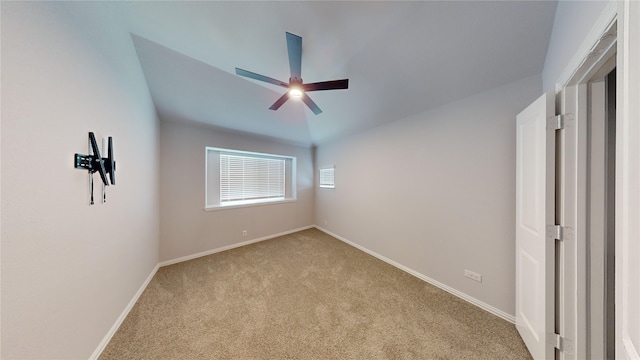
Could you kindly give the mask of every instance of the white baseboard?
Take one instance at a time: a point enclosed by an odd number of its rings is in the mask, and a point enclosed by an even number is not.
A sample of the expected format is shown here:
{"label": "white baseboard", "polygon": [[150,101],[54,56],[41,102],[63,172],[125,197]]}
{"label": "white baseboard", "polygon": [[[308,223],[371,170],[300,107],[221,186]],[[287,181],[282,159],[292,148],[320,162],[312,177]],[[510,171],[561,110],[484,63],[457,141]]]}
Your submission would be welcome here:
{"label": "white baseboard", "polygon": [[441,283],[407,267],[368,249],[362,246],[352,242],[317,225],[314,225],[317,229],[364,252],[377,258],[391,265],[416,277],[443,290],[448,292],[484,310],[514,324],[515,324],[515,316],[507,313],[453,288]]}
{"label": "white baseboard", "polygon": [[156,265],[155,267],[128,304],[109,331],[100,343],[94,352],[89,359],[92,360],[98,359],[98,358],[104,350],[110,341],[113,336],[119,328],[148,285],[159,269],[159,265]]}
{"label": "white baseboard", "polygon": [[289,234],[309,229],[315,227],[312,225],[303,227],[259,238],[250,240],[244,242],[233,244],[218,248],[210,250],[177,258],[165,261],[159,263],[160,267],[166,266],[186,261],[220,252],[255,243],[262,241]]}

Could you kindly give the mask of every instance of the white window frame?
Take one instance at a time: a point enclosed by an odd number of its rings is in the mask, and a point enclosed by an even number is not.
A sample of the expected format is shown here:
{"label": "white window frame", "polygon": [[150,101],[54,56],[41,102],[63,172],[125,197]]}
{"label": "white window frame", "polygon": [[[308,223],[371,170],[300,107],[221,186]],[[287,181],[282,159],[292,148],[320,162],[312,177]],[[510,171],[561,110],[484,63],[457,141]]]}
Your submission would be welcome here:
{"label": "white window frame", "polygon": [[[205,211],[211,211],[229,209],[251,206],[267,205],[281,203],[292,202],[296,200],[296,157],[283,155],[254,152],[212,147],[205,147]],[[285,160],[285,196],[281,197],[228,201],[221,202],[221,181],[220,156],[221,154],[248,157]]]}
{"label": "white window frame", "polygon": [[325,168],[320,168],[319,171],[319,187],[322,188],[331,188],[331,189],[335,188],[335,167],[327,167]]}

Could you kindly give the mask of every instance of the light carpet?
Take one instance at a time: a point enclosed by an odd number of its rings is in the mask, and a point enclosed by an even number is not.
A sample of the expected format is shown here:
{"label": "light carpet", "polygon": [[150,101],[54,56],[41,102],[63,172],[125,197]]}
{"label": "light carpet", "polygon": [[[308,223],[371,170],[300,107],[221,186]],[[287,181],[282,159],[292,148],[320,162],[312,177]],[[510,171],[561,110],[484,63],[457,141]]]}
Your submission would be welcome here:
{"label": "light carpet", "polygon": [[310,229],[173,265],[160,268],[100,357],[101,360],[115,359],[531,359],[513,324],[506,321],[336,239],[316,229]]}

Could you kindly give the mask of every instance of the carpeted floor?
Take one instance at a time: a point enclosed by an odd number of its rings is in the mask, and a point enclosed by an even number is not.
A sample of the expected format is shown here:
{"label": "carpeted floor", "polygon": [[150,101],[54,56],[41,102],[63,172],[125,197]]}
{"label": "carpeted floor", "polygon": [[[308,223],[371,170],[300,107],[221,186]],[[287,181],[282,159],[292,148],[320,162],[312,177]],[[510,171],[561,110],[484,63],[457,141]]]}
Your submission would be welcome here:
{"label": "carpeted floor", "polygon": [[235,249],[161,268],[101,355],[100,360],[113,359],[527,359],[531,358],[512,324],[315,229],[311,229]]}

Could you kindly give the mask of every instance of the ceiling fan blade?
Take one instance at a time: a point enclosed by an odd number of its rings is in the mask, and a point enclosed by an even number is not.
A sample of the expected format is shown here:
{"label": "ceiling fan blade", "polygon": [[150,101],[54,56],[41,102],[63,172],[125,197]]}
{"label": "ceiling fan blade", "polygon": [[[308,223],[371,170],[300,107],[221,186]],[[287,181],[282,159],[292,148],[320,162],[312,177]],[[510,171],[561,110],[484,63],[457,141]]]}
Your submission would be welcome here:
{"label": "ceiling fan blade", "polygon": [[269,83],[283,87],[288,88],[289,84],[266,76],[255,73],[245,70],[239,68],[235,68],[236,72],[236,74],[242,76]]}
{"label": "ceiling fan blade", "polygon": [[273,110],[277,110],[280,107],[288,100],[289,96],[288,92],[287,92],[276,101],[269,109]]}
{"label": "ceiling fan blade", "polygon": [[312,111],[313,111],[315,115],[322,113],[322,111],[308,95],[304,94],[303,93],[302,100]]}
{"label": "ceiling fan blade", "polygon": [[302,38],[296,35],[287,32],[286,34],[288,54],[290,67],[291,77],[301,79],[301,66],[302,44]]}
{"label": "ceiling fan blade", "polygon": [[302,84],[305,91],[312,91],[331,90],[344,89],[348,89],[349,79],[344,79],[340,80],[336,80],[320,82],[306,84]]}

